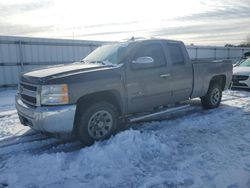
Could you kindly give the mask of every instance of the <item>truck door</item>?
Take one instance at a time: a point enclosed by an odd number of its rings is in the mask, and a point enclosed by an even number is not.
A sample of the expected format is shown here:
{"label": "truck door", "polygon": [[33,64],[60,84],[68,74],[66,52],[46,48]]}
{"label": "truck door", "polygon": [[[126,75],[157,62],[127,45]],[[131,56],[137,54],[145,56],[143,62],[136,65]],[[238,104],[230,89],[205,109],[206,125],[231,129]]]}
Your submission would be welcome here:
{"label": "truck door", "polygon": [[[128,109],[129,113],[136,112],[140,112],[145,111],[151,108],[163,105],[169,103],[171,96],[171,76],[170,71],[168,67],[165,53],[163,43],[159,41],[144,41],[138,43],[134,49],[128,64],[127,68],[126,85],[127,89]],[[151,59],[154,62],[147,61]],[[147,60],[142,62],[141,59]]]}
{"label": "truck door", "polygon": [[171,63],[170,68],[171,66],[172,84],[172,102],[177,102],[181,101],[186,100],[190,97],[192,91],[193,83],[193,73],[192,64],[191,64],[184,44],[180,42],[167,42],[168,49],[167,51],[169,54],[170,61]]}

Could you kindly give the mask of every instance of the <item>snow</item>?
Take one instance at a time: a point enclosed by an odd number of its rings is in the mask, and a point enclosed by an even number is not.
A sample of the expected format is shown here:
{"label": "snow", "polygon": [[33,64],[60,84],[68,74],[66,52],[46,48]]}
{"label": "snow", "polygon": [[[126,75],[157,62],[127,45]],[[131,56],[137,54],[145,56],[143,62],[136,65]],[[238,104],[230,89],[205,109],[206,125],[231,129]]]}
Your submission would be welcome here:
{"label": "snow", "polygon": [[10,90],[0,90],[0,141],[4,138],[9,137],[7,136],[19,135],[24,134],[29,128],[22,126],[19,121],[15,107],[14,101],[16,92],[16,89],[12,89]]}
{"label": "snow", "polygon": [[133,125],[130,129],[120,133],[105,141],[96,143],[92,146],[79,149],[79,143],[75,141],[64,142],[57,139],[38,134],[19,123],[14,107],[14,90],[0,91],[0,114],[6,114],[0,117],[0,186],[19,187],[103,187],[205,187],[250,188],[250,93],[245,91],[228,91],[224,92],[222,104],[219,108],[211,110],[203,110],[199,105],[199,100],[195,100],[191,103],[196,109],[176,117],[164,120]]}
{"label": "snow", "polygon": [[1,100],[0,109],[1,109],[0,113],[4,112],[5,111],[11,110],[15,110],[14,101],[15,96],[16,92],[16,90],[14,89],[10,90],[0,90],[0,102]]}

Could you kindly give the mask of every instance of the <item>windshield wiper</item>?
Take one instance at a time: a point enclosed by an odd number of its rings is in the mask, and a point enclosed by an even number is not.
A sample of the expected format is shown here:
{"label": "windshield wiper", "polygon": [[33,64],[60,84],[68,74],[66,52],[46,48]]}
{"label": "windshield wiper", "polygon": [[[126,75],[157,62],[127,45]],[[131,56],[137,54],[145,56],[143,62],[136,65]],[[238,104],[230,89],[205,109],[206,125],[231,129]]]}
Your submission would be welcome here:
{"label": "windshield wiper", "polygon": [[101,60],[95,61],[90,61],[86,60],[82,59],[84,60],[79,61],[85,63],[97,64],[101,64],[107,66],[116,66],[114,64],[109,62],[109,61],[106,60],[102,61]]}
{"label": "windshield wiper", "polygon": [[89,61],[83,59],[79,61],[82,63],[89,63]]}
{"label": "windshield wiper", "polygon": [[93,61],[89,63],[94,63],[101,64],[107,66],[116,66],[114,64],[106,60],[102,61],[98,60],[100,61]]}
{"label": "windshield wiper", "polygon": [[93,63],[105,65],[108,65],[104,63],[106,62],[102,61],[93,61]]}

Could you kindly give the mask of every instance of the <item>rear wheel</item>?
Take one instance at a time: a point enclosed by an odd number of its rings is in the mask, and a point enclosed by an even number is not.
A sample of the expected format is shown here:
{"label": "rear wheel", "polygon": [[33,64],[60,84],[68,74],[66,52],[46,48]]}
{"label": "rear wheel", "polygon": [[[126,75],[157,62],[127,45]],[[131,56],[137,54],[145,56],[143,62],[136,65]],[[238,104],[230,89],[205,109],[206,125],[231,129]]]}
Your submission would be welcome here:
{"label": "rear wheel", "polygon": [[118,118],[119,114],[116,108],[113,104],[106,102],[102,102],[94,103],[87,108],[81,115],[80,120],[78,124],[78,136],[81,142],[82,142],[87,145],[90,145],[99,140],[103,140],[109,138],[113,133],[114,135],[117,131],[118,123]]}
{"label": "rear wheel", "polygon": [[222,90],[220,85],[216,83],[212,84],[211,84],[206,95],[207,96],[201,97],[201,102],[204,108],[205,108],[209,109],[218,107],[220,105],[222,94]]}

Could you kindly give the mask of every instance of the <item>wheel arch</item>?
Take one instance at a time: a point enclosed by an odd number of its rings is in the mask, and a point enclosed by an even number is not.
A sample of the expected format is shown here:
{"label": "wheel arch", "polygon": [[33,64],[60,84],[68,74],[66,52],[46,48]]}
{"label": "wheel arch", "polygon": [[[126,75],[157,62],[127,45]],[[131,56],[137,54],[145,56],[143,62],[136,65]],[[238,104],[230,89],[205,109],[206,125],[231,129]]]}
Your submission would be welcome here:
{"label": "wheel arch", "polygon": [[74,120],[74,127],[73,129],[74,133],[77,129],[77,126],[79,121],[80,115],[83,111],[84,113],[85,108],[95,102],[100,101],[105,101],[110,103],[114,105],[117,109],[120,115],[122,115],[123,111],[123,105],[121,96],[119,92],[115,90],[107,90],[103,91],[97,92],[87,94],[87,95],[82,96],[77,100],[76,105],[76,110]]}
{"label": "wheel arch", "polygon": [[224,75],[217,75],[213,77],[212,77],[209,84],[209,88],[212,84],[218,83],[221,87],[222,91],[225,89],[226,81],[226,76]]}

